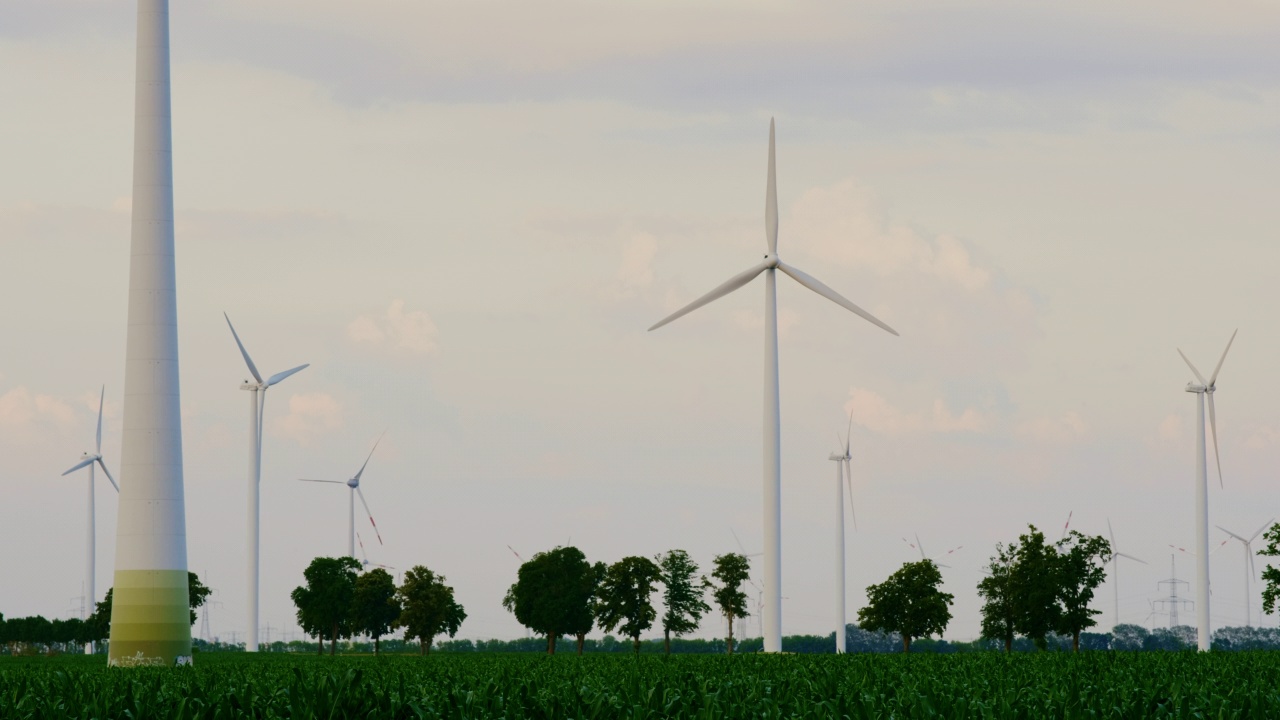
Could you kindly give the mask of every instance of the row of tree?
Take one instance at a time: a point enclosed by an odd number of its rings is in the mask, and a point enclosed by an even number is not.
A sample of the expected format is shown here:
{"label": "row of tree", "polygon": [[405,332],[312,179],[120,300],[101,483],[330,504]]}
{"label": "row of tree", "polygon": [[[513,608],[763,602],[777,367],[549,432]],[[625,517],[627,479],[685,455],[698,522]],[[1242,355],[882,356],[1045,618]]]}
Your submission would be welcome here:
{"label": "row of tree", "polygon": [[525,627],[546,638],[546,653],[555,654],[557,637],[576,637],[578,655],[583,653],[586,635],[596,626],[609,633],[616,631],[632,640],[633,652],[640,652],[640,634],[652,628],[658,616],[651,599],[659,584],[663,587],[662,598],[665,610],[661,620],[665,652],[670,652],[672,640],[697,629],[704,615],[712,610],[704,599],[708,591],[728,623],[727,652],[733,652],[732,621],[747,615],[747,598],[741,587],[750,574],[747,557],[734,553],[714,557],[712,576],[716,583],[699,574],[699,567],[684,550],[672,550],[653,558],[631,555],[609,565],[602,562],[590,563],[577,547],[567,546],[536,554],[519,568],[517,579],[503,599],[503,605]]}
{"label": "row of tree", "polygon": [[[49,620],[39,615],[6,620],[0,613],[0,644],[9,646],[11,653],[41,649],[48,651],[64,651],[107,640],[109,636],[113,598],[113,587],[107,593],[103,601],[96,603],[94,610],[87,619]],[[188,572],[188,592],[191,624],[195,622],[197,609],[205,603],[211,592],[194,572]]]}
{"label": "row of tree", "polygon": [[455,601],[453,588],[445,584],[445,578],[420,565],[407,571],[401,585],[397,587],[391,575],[379,567],[360,574],[361,564],[352,557],[316,557],[304,572],[305,584],[294,589],[291,594],[298,624],[308,634],[318,638],[317,651],[323,655],[325,635],[330,639],[330,655],[335,654],[338,639],[361,635],[373,638],[375,655],[379,653],[381,637],[396,629],[402,630],[406,641],[418,640],[420,654],[428,653],[435,637],[444,634],[453,637],[467,616],[463,607]]}

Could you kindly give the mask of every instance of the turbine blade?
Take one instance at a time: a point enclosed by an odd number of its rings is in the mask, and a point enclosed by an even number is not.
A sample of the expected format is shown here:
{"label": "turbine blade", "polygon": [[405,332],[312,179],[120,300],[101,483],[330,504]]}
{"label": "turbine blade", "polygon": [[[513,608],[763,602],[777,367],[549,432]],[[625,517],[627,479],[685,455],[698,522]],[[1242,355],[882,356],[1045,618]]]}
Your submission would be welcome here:
{"label": "turbine blade", "polygon": [[770,266],[767,260],[762,262],[734,276],[722,284],[696,300],[651,326],[648,330],[652,331],[665,325],[744,286]]}
{"label": "turbine blade", "polygon": [[778,228],[778,215],[776,181],[775,148],[775,123],[771,117],[769,141],[766,198],[765,220],[766,238],[770,254],[776,254],[777,250]]}
{"label": "turbine blade", "polygon": [[251,374],[260,385],[264,382],[260,374],[239,338],[227,314],[224,311],[224,318],[226,318],[227,322],[239,349],[246,363]]}
{"label": "turbine blade", "polygon": [[922,559],[927,559],[923,546],[919,539],[918,534],[915,534],[916,544],[917,542],[916,548],[920,551]]}
{"label": "turbine blade", "polygon": [[850,451],[851,428],[853,419],[853,409],[851,408],[847,427],[845,447],[845,452],[846,458],[850,455]]}
{"label": "turbine blade", "polygon": [[1062,536],[1064,540],[1068,531],[1069,525],[1074,512],[1075,511],[1071,510],[1066,521],[1064,525]]}
{"label": "turbine blade", "polygon": [[1224,487],[1221,468],[1219,449],[1216,431],[1216,417],[1215,406],[1212,392],[1204,393],[1207,395],[1209,415],[1209,422],[1213,441],[1215,456],[1220,482],[1220,488]]}
{"label": "turbine blade", "polygon": [[375,443],[364,463],[354,477],[358,488],[358,483],[368,463],[386,431],[384,431],[375,442]]}
{"label": "turbine blade", "polygon": [[100,401],[97,421],[96,444],[96,453],[101,454],[102,425],[103,413],[103,406],[105,394],[105,384],[100,391]]}
{"label": "turbine blade", "polygon": [[851,483],[851,469],[848,458],[844,462],[845,470],[844,474],[849,498],[850,509],[855,531],[859,530],[858,529],[856,518],[856,513],[854,507]]}
{"label": "turbine blade", "polygon": [[1228,352],[1238,332],[1237,328],[1233,333],[1211,377],[1210,377],[1208,385],[1213,386],[1219,373]]}
{"label": "turbine blade", "polygon": [[119,493],[120,488],[100,456],[94,459],[95,460],[107,476],[109,480],[118,493]]}
{"label": "turbine blade", "polygon": [[62,476],[65,476],[75,471],[88,466],[94,463],[97,457],[89,456],[78,463],[63,473]]}
{"label": "turbine blade", "polygon": [[1226,533],[1232,537],[1244,543],[1251,542],[1219,525],[1214,526]]}
{"label": "turbine blade", "polygon": [[1203,385],[1208,386],[1208,384],[1200,373],[1183,352],[1179,348],[1177,351],[1184,361],[1192,371],[1197,380]]}
{"label": "turbine blade", "polygon": [[380,544],[383,544],[379,531],[373,518],[360,488],[358,486],[354,488],[359,498],[374,529]]}
{"label": "turbine blade", "polygon": [[795,267],[786,264],[779,261],[777,268],[791,277],[805,287],[839,305],[892,334],[898,336],[898,332],[866,311],[851,302],[826,285]]}
{"label": "turbine blade", "polygon": [[525,563],[522,557],[509,545],[507,545],[508,549],[514,554],[521,563]]}
{"label": "turbine blade", "polygon": [[731,527],[731,532],[740,550],[742,555],[746,556],[747,554],[744,546],[741,542],[740,538],[736,535],[736,531]]}
{"label": "turbine blade", "polygon": [[1274,518],[1273,518],[1260,527],[1253,535],[1248,542],[1251,542],[1255,539],[1269,527],[1274,523]]}
{"label": "turbine blade", "polygon": [[1107,521],[1109,536],[1113,549],[1114,549],[1115,542],[1114,537],[1114,533],[1108,517]]}
{"label": "turbine blade", "polygon": [[276,374],[270,377],[266,382],[266,386],[271,386],[304,369],[309,367],[309,363],[307,363],[296,367]]}
{"label": "turbine blade", "polygon": [[303,478],[298,480],[300,481],[313,482],[324,483],[341,484],[345,484],[345,481],[328,480],[316,479],[307,479]]}
{"label": "turbine blade", "polygon": [[1147,564],[1146,562],[1134,556],[1130,555],[1126,553],[1121,553],[1117,552],[1119,553],[1115,553],[1115,556],[1122,557],[1139,562],[1143,564]]}

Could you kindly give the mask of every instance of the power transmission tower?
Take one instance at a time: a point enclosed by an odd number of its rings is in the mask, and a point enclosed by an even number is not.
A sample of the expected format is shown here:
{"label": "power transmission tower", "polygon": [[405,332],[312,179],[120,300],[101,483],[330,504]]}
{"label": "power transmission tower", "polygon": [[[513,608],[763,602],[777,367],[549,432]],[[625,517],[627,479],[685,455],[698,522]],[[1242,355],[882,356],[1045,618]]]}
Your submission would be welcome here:
{"label": "power transmission tower", "polygon": [[1179,609],[1194,609],[1194,601],[1181,599],[1178,594],[1178,585],[1185,585],[1189,590],[1190,584],[1176,577],[1175,556],[1171,554],[1171,578],[1157,582],[1158,587],[1164,585],[1169,585],[1169,594],[1167,598],[1155,601],[1155,605],[1162,605],[1168,609],[1170,628],[1176,628],[1179,624]]}

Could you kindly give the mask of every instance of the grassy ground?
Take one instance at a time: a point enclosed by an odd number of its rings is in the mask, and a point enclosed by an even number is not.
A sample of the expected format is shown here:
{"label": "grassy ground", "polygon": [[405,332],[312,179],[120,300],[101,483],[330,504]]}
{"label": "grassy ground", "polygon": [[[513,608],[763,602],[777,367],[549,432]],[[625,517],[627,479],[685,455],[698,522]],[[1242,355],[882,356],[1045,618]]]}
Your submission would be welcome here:
{"label": "grassy ground", "polygon": [[194,669],[107,669],[101,657],[0,658],[0,718],[344,718],[916,718],[1084,718],[1280,718],[1280,653],[1143,653],[1099,652],[1075,656],[1057,653],[1024,654],[787,656],[683,656],[671,657],[460,655],[319,658],[314,656],[221,654],[198,655]]}

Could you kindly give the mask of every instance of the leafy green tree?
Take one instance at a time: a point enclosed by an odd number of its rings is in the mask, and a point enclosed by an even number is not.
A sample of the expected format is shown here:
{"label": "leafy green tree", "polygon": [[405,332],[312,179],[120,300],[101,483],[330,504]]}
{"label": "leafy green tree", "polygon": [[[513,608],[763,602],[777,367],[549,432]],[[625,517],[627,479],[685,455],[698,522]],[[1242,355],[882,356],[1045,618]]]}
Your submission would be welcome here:
{"label": "leafy green tree", "polygon": [[745,617],[747,612],[747,595],[741,591],[741,584],[748,579],[750,569],[748,557],[734,552],[714,557],[712,577],[719,581],[719,586],[712,586],[714,600],[728,623],[728,634],[726,639],[727,653],[732,654],[734,649],[733,630],[734,619]]}
{"label": "leafy green tree", "polygon": [[576,650],[579,657],[583,654],[586,636],[590,631],[595,623],[595,615],[596,601],[600,583],[603,579],[608,567],[600,561],[591,566],[591,571],[582,575],[580,580],[583,585],[580,590],[581,594],[587,597],[587,601],[580,612],[573,613],[565,630],[565,635],[573,635],[576,639]]}
{"label": "leafy green tree", "polygon": [[984,601],[981,609],[982,619],[982,637],[1002,642],[1006,653],[1011,652],[1016,631],[1016,617],[1013,582],[1013,566],[1017,543],[1008,547],[998,542],[996,555],[992,557],[986,569],[988,574],[977,584],[978,592]]}
{"label": "leafy green tree", "polygon": [[1058,554],[1055,547],[1046,542],[1044,535],[1032,525],[1028,525],[1029,532],[1021,535],[1016,545],[1012,545],[1013,559],[1010,578],[1016,631],[1033,641],[1040,650],[1047,649],[1047,635],[1059,626],[1061,610],[1058,601],[1059,594],[1058,579]]}
{"label": "leafy green tree", "polygon": [[520,623],[535,632],[547,636],[547,654],[554,654],[556,638],[566,634],[584,634],[591,628],[592,600],[595,593],[597,572],[578,548],[570,546],[539,553],[520,566],[517,582],[510,587],[503,600],[503,606],[515,615]]}
{"label": "leafy green tree", "polygon": [[[1265,613],[1270,614],[1274,613],[1280,603],[1280,568],[1268,564],[1262,572],[1261,576],[1264,582],[1263,599],[1263,609]],[[1263,536],[1266,545],[1256,553],[1260,556],[1280,557],[1280,523],[1272,525]]]}
{"label": "leafy green tree", "polygon": [[113,588],[109,588],[103,601],[96,603],[94,612],[86,620],[84,629],[86,642],[99,643],[109,638],[113,592]]}
{"label": "leafy green tree", "polygon": [[397,590],[392,576],[381,568],[376,568],[361,575],[356,579],[353,598],[352,613],[353,627],[356,632],[366,634],[373,638],[375,657],[380,653],[380,637],[387,634],[401,614],[401,606],[397,598]]}
{"label": "leafy green tree", "polygon": [[1073,530],[1055,545],[1057,559],[1055,576],[1059,609],[1054,631],[1072,637],[1073,652],[1079,652],[1081,632],[1096,625],[1094,617],[1102,612],[1090,608],[1096,588],[1106,579],[1105,562],[1111,558],[1111,547],[1109,541],[1101,536],[1087,536]]}
{"label": "leafy green tree", "polygon": [[453,638],[466,616],[463,607],[455,601],[453,588],[445,584],[445,577],[437,574],[419,564],[408,571],[398,593],[401,610],[394,626],[405,629],[405,640],[419,639],[421,655],[427,654],[435,636],[444,633]]}
{"label": "leafy green tree", "polygon": [[349,637],[353,627],[351,610],[354,596],[357,573],[361,566],[354,558],[345,556],[337,558],[316,557],[304,571],[306,585],[295,588],[290,595],[297,609],[297,620],[300,627],[309,634],[320,638],[320,652],[323,653],[323,635],[326,631],[330,634],[331,656],[336,653],[336,642],[339,637]]}
{"label": "leafy green tree", "polygon": [[651,627],[657,612],[650,602],[650,598],[661,576],[661,571],[658,565],[646,557],[628,556],[608,567],[600,583],[595,604],[596,620],[604,630],[611,632],[616,629],[632,639],[634,652],[639,654],[641,633]]}
{"label": "leafy green tree", "polygon": [[190,613],[190,622],[193,626],[198,617],[197,610],[204,605],[212,591],[202,583],[197,574],[189,571],[188,576],[189,585],[188,590]]}
{"label": "leafy green tree", "polygon": [[703,599],[708,583],[705,578],[697,578],[698,567],[685,551],[676,549],[657,557],[661,580],[664,587],[663,601],[666,609],[663,617],[664,647],[665,654],[670,654],[672,634],[677,637],[696,630],[703,615],[712,610]]}
{"label": "leafy green tree", "polygon": [[939,569],[932,560],[924,559],[920,561],[906,563],[882,583],[867,587],[868,604],[858,611],[859,626],[866,630],[896,632],[901,635],[904,653],[909,652],[912,639],[943,633],[951,617],[949,607],[953,602],[953,595],[940,591],[942,579]]}
{"label": "leafy green tree", "polygon": [[[103,601],[96,603],[94,611],[85,621],[85,625],[81,629],[82,643],[99,642],[109,639],[110,631],[110,622],[113,599],[113,588],[109,588]],[[190,613],[190,623],[194,624],[198,616],[196,611],[205,604],[212,590],[204,585],[196,573],[188,571],[188,593]]]}

